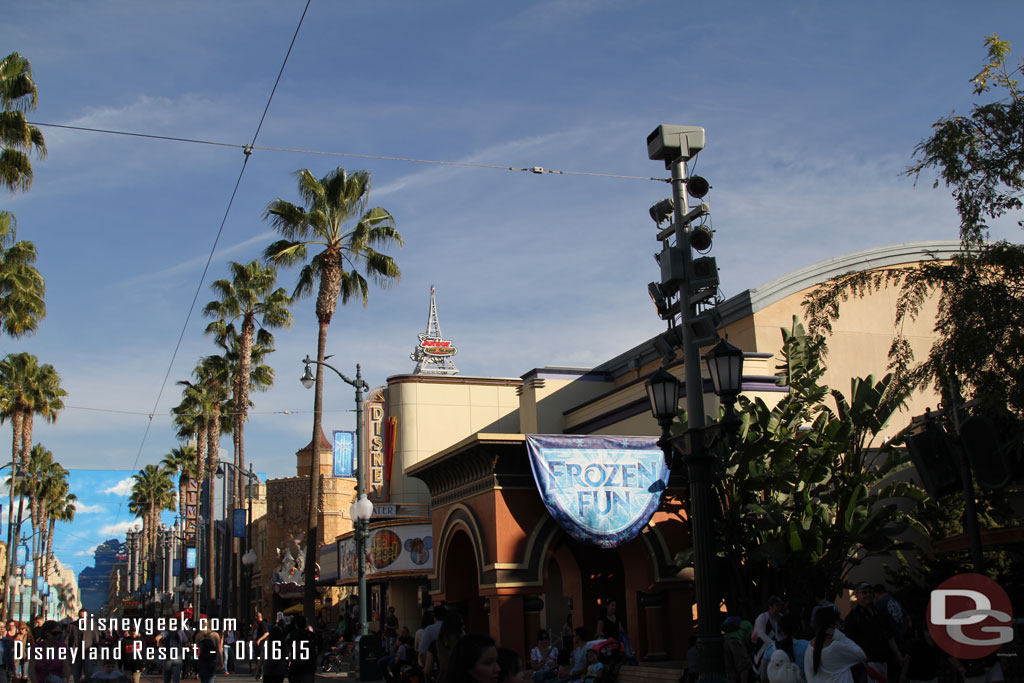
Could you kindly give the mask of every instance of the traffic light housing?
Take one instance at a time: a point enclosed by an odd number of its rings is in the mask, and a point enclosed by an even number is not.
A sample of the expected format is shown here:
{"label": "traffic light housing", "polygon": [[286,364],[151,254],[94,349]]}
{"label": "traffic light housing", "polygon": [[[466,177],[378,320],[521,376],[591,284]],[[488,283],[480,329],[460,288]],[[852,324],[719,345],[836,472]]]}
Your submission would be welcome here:
{"label": "traffic light housing", "polygon": [[1013,480],[1015,465],[1015,445],[1004,443],[996,426],[988,417],[975,415],[968,418],[961,423],[960,434],[961,443],[968,458],[976,480],[980,488],[985,491],[998,491],[1007,486]]}
{"label": "traffic light housing", "polygon": [[958,466],[952,443],[942,427],[934,423],[929,423],[924,430],[907,438],[907,445],[914,465],[926,491],[931,498],[936,500],[951,493],[961,490],[962,484]]}

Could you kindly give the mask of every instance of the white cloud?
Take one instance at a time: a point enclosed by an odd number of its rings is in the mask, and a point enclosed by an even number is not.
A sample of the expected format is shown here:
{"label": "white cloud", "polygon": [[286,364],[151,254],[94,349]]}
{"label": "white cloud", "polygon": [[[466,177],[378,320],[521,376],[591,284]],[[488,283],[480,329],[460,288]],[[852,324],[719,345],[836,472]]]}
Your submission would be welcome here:
{"label": "white cloud", "polygon": [[101,505],[90,505],[80,502],[75,502],[75,508],[76,514],[92,514],[105,512],[106,508]]}
{"label": "white cloud", "polygon": [[73,555],[76,557],[94,557],[96,549],[98,548],[98,544],[90,547],[86,549],[80,550]]}
{"label": "white cloud", "polygon": [[[157,271],[149,271],[122,281],[112,286],[116,289],[127,287],[135,287],[147,284],[151,285],[162,283],[176,276],[204,266],[210,258],[208,252],[196,256],[179,263]],[[273,241],[275,234],[271,231],[267,231],[243,241],[217,251],[214,257],[218,262],[255,244],[268,245]]]}
{"label": "white cloud", "polygon": [[104,490],[100,493],[122,496],[127,495],[131,490],[133,482],[133,478],[129,477],[120,481],[114,486]]}
{"label": "white cloud", "polygon": [[99,534],[105,536],[123,536],[129,529],[136,528],[140,523],[136,520],[126,520],[126,521],[103,526],[99,530]]}

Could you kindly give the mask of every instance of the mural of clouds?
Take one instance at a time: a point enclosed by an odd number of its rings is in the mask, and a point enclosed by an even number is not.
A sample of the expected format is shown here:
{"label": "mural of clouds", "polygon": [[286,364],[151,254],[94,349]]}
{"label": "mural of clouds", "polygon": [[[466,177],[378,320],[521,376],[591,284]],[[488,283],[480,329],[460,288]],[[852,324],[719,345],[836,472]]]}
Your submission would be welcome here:
{"label": "mural of clouds", "polygon": [[123,479],[113,486],[101,491],[101,493],[122,496],[126,495],[131,492],[132,484],[132,478],[130,474],[127,478]]}

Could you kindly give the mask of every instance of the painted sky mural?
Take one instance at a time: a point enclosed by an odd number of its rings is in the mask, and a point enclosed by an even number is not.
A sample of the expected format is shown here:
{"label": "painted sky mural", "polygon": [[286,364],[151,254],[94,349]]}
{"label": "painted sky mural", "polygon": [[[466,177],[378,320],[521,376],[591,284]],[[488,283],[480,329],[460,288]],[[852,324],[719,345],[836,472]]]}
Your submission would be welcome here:
{"label": "painted sky mural", "polygon": [[[72,567],[77,577],[85,567],[92,566],[96,547],[111,539],[124,540],[126,531],[134,524],[142,524],[128,510],[128,503],[134,470],[71,469],[68,477],[71,492],[78,496],[75,519],[70,523],[58,524],[55,529],[54,552],[63,564]],[[0,517],[5,532],[10,501],[5,485],[3,489],[3,511]],[[26,507],[23,517],[22,532],[23,537],[31,536],[32,532]],[[171,526],[174,522],[176,512],[164,511],[161,521]],[[215,491],[215,507],[219,518],[221,488],[219,479]],[[265,481],[265,474],[259,474],[261,481]]]}

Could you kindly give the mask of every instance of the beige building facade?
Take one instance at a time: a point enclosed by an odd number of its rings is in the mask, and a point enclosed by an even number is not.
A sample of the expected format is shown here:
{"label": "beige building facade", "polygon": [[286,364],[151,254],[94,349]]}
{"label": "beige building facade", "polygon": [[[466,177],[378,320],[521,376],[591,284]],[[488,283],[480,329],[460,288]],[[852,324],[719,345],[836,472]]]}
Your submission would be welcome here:
{"label": "beige building facade", "polygon": [[[588,628],[599,612],[598,597],[617,599],[639,655],[651,659],[682,659],[690,623],[671,616],[691,612],[693,598],[690,577],[676,568],[671,558],[690,543],[684,491],[672,480],[650,525],[633,541],[611,550],[587,548],[567,537],[546,511],[533,480],[523,440],[526,434],[626,435],[657,436],[661,432],[649,411],[644,382],[664,361],[650,339],[593,368],[535,368],[516,378],[395,374],[375,393],[394,429],[387,439],[387,496],[376,500],[370,547],[371,612],[395,605],[401,623],[414,631],[428,602],[447,601],[465,613],[469,628],[492,632],[503,644],[524,651],[542,626],[558,631],[566,619]],[[774,405],[785,393],[773,380],[782,344],[781,330],[802,317],[802,302],[808,291],[836,275],[950,258],[960,247],[955,241],[898,244],[851,254],[808,266],[720,303],[723,333],[745,352],[744,394]],[[893,329],[897,291],[886,289],[846,302],[829,340],[826,383],[847,392],[852,377],[885,374]],[[355,583],[351,525],[347,510],[354,497],[354,479],[331,477],[331,443],[321,440],[325,542],[320,550],[321,570],[343,587]],[[275,560],[272,549],[301,531],[308,488],[308,453],[297,453],[297,478],[269,481],[260,570],[264,584]],[[934,338],[932,317],[924,314],[902,331],[922,358]],[[925,393],[913,397],[907,406],[907,418],[935,405],[938,397]],[[702,389],[708,415],[718,414],[717,401],[706,376]],[[680,352],[667,368],[681,380],[684,375]],[[892,435],[906,424],[887,425]]]}

